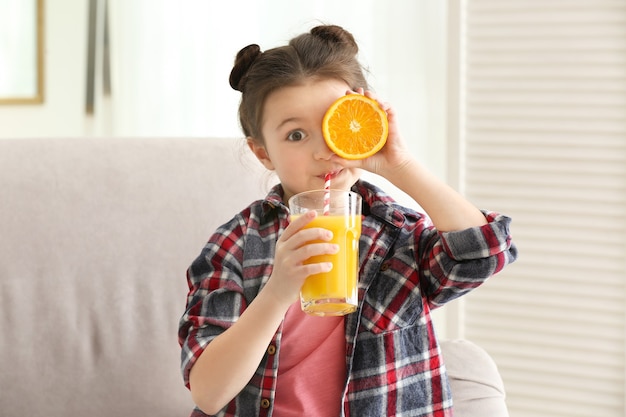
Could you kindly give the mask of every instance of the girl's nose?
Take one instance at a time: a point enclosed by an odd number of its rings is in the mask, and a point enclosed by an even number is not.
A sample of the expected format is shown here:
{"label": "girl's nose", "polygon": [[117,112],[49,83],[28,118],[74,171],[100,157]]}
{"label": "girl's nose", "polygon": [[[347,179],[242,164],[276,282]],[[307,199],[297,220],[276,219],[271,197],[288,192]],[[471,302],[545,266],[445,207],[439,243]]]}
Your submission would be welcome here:
{"label": "girl's nose", "polygon": [[327,145],[325,141],[321,135],[320,136],[319,140],[316,141],[316,147],[314,150],[314,158],[320,160],[329,160],[334,154],[330,148]]}

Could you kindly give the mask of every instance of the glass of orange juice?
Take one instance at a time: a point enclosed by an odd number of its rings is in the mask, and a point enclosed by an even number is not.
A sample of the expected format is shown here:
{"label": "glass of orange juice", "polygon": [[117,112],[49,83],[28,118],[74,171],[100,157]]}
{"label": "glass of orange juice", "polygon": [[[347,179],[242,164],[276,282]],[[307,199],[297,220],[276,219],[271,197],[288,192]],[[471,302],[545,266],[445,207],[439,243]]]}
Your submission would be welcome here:
{"label": "glass of orange juice", "polygon": [[361,196],[356,193],[349,191],[330,189],[332,190],[314,190],[294,195],[289,201],[289,206],[292,217],[298,216],[308,211],[315,210],[319,215],[304,228],[323,228],[329,230],[333,233],[333,238],[330,242],[339,245],[338,253],[331,255],[314,256],[305,261],[309,263],[330,262],[334,265],[330,272],[311,275],[305,281],[300,291],[301,307],[305,313],[318,316],[338,316],[348,314],[356,310],[358,302],[358,293],[357,289],[358,275],[359,240],[361,233]]}

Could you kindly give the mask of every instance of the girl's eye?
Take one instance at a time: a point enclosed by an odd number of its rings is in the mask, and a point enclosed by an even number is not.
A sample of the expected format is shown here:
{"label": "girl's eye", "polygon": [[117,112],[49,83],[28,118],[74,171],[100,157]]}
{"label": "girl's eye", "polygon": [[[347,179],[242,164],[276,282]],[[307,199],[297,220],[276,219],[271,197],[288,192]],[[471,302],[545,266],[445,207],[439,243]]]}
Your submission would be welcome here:
{"label": "girl's eye", "polygon": [[300,130],[296,130],[289,133],[287,139],[290,141],[299,141],[303,140],[306,136],[304,132]]}

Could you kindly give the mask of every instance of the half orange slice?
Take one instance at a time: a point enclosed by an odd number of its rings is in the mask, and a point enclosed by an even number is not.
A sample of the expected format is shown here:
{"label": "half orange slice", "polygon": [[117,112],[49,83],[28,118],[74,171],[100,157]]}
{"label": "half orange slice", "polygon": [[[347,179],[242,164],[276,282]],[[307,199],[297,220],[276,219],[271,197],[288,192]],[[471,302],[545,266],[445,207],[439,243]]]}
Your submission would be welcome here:
{"label": "half orange slice", "polygon": [[329,107],[323,119],[322,130],[324,138],[328,146],[334,153],[343,158],[353,160],[364,159],[373,155],[385,145],[388,134],[388,122],[386,112],[380,107],[376,101],[360,94],[349,94],[339,98]]}

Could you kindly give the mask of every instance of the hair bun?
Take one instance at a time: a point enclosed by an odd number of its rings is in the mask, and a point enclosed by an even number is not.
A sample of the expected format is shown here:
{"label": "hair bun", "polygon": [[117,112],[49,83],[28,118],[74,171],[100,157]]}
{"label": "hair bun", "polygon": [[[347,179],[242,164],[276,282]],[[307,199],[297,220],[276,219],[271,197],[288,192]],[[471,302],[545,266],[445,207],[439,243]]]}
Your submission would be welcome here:
{"label": "hair bun", "polygon": [[239,51],[236,56],[234,65],[231,71],[229,79],[230,86],[237,91],[243,92],[245,87],[246,75],[255,61],[262,53],[258,44],[250,44]]}
{"label": "hair bun", "polygon": [[358,46],[352,34],[341,27],[336,25],[322,25],[313,28],[310,32],[313,35],[329,43],[339,45],[342,47],[346,48],[355,54],[358,52]]}

